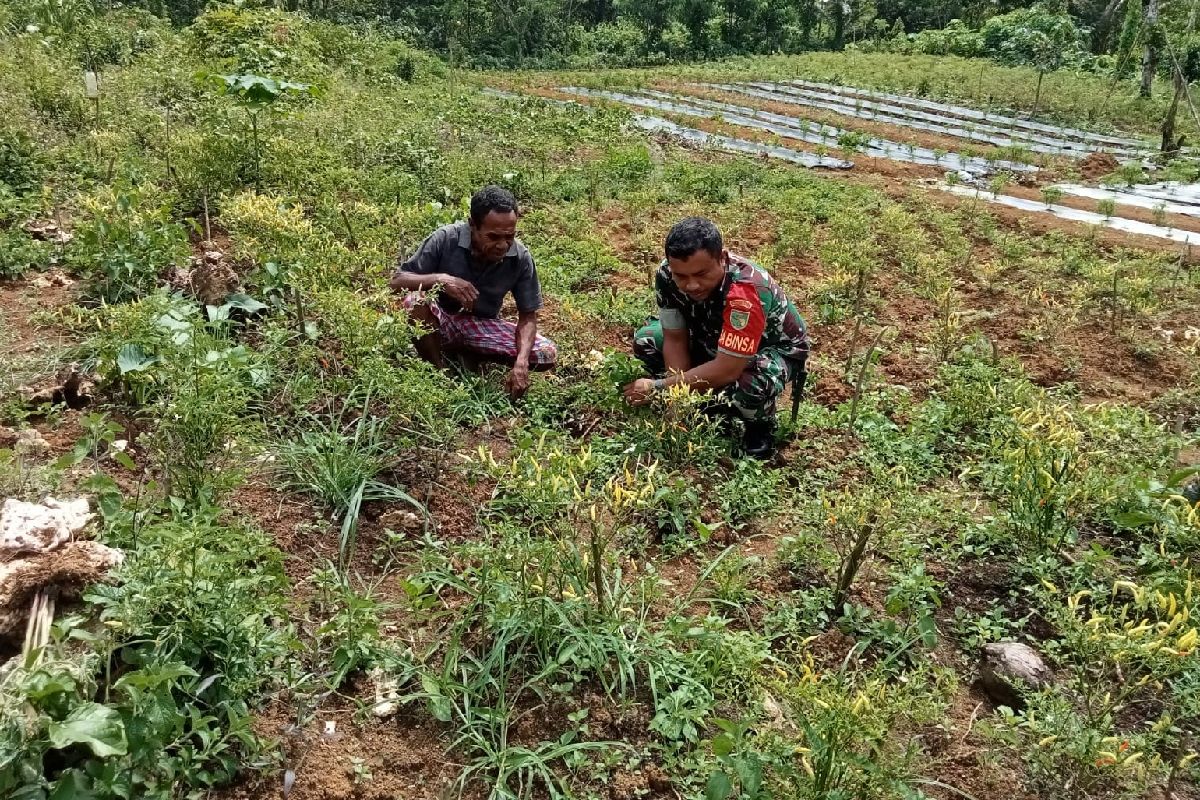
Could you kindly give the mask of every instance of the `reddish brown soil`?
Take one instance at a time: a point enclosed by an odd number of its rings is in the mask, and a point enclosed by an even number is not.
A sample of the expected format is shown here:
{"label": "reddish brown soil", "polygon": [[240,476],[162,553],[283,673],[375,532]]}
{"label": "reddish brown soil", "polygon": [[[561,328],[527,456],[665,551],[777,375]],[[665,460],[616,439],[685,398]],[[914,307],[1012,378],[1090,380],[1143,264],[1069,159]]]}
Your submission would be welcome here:
{"label": "reddish brown soil", "polygon": [[1120,164],[1112,154],[1099,152],[1090,154],[1079,161],[1078,167],[1084,180],[1091,181],[1096,181],[1103,178],[1118,169]]}
{"label": "reddish brown soil", "polygon": [[256,525],[273,539],[276,544],[288,557],[285,562],[285,570],[292,581],[298,583],[307,578],[315,567],[327,560],[337,560],[337,530],[328,514],[300,495],[281,491],[271,485],[268,478],[260,476],[251,478],[230,496],[225,504],[231,511],[253,520]]}
{"label": "reddish brown soil", "polygon": [[28,357],[55,357],[68,345],[72,338],[70,333],[57,326],[38,326],[32,320],[32,316],[38,311],[51,311],[68,305],[75,301],[76,293],[75,287],[52,284],[42,288],[35,288],[29,280],[21,281],[0,281],[0,359],[11,365],[13,359]]}
{"label": "reddish brown soil", "polygon": [[[255,729],[261,736],[280,741],[284,762],[275,770],[248,776],[245,781],[214,793],[215,800],[257,800],[286,797],[290,800],[394,800],[440,800],[451,795],[459,771],[454,759],[446,756],[449,744],[444,735],[424,714],[421,718],[398,716],[388,720],[360,719],[351,708],[343,706],[321,709],[313,719],[298,727],[288,708],[277,707],[255,718]],[[284,773],[289,770],[296,776],[289,794],[283,793]],[[329,722],[336,726],[331,737],[324,733]]]}

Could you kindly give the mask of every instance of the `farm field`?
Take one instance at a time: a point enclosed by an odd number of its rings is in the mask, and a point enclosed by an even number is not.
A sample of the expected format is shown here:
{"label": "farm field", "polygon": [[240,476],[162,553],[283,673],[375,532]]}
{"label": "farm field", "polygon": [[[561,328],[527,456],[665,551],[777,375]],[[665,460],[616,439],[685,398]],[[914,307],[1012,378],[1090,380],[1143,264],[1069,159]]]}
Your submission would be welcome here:
{"label": "farm field", "polygon": [[[88,498],[93,517],[59,557],[0,560],[0,796],[18,798],[744,798],[1196,798],[1200,724],[1199,596],[1192,566],[1200,538],[1200,275],[1190,243],[1200,232],[1194,166],[1146,169],[1165,96],[1138,100],[1103,77],[1051,73],[1030,121],[1032,71],[963,59],[852,53],[753,58],[689,67],[585,73],[464,72],[385,37],[281,12],[228,7],[180,30],[133,10],[101,15],[86,46],[103,48],[98,98],[86,96],[82,40],[67,29],[0,32],[0,498]],[[712,217],[732,250],[764,266],[796,300],[814,340],[807,389],[794,418],[784,397],[779,452],[769,463],[745,458],[702,412],[703,398],[671,391],[646,408],[629,408],[619,388],[641,373],[631,336],[654,310],[653,278],[670,225],[689,214]],[[546,300],[539,325],[559,346],[560,366],[511,402],[503,372],[441,372],[416,357],[413,325],[386,284],[396,262],[437,226],[464,218],[470,194],[488,183],[509,187],[523,204],[519,235],[534,255]],[[1041,657],[1033,687],[992,678],[1002,643]]]}

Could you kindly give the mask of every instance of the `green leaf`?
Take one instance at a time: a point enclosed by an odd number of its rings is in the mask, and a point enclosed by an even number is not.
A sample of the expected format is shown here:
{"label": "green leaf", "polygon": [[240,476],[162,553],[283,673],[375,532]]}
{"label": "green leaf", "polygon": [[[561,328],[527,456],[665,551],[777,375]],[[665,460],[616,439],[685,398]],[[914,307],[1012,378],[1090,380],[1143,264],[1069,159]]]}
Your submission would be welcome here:
{"label": "green leaf", "polygon": [[119,714],[115,709],[95,703],[87,703],[76,708],[61,722],[54,721],[49,724],[48,735],[54,749],[63,749],[74,744],[86,744],[96,756],[103,757],[127,754],[127,744],[124,727]]}
{"label": "green leaf", "polygon": [[240,309],[250,314],[267,309],[268,305],[260,301],[245,294],[240,293],[236,293],[228,296],[222,308],[229,309]]}
{"label": "green leaf", "polygon": [[736,767],[741,787],[740,795],[749,798],[758,798],[762,782],[762,764],[755,756],[737,759]]}
{"label": "green leaf", "polygon": [[1123,527],[1130,528],[1142,527],[1153,523],[1157,521],[1157,517],[1143,512],[1133,511],[1119,514],[1114,517],[1114,522]]}
{"label": "green leaf", "polygon": [[727,756],[733,752],[734,748],[734,740],[727,734],[721,734],[712,739],[712,748],[715,755],[719,757]]}
{"label": "green leaf", "polygon": [[708,780],[705,792],[705,800],[726,800],[731,794],[733,789],[731,779],[722,771],[716,771]]}
{"label": "green leaf", "polygon": [[429,709],[434,718],[442,722],[449,722],[452,717],[452,705],[450,699],[443,696],[435,696],[428,699]]}
{"label": "green leaf", "polygon": [[117,366],[121,375],[131,372],[141,371],[146,369],[158,361],[157,357],[147,355],[139,345],[128,342],[119,349],[117,359]]}
{"label": "green leaf", "polygon": [[1189,478],[1196,475],[1200,475],[1200,465],[1197,465],[1173,471],[1166,480],[1166,486],[1179,487]]}
{"label": "green leaf", "polygon": [[928,649],[932,649],[937,646],[938,636],[936,621],[932,615],[927,614],[917,619],[917,628],[920,634],[923,645]]}
{"label": "green leaf", "polygon": [[132,470],[136,468],[136,464],[128,454],[122,451],[114,450],[111,453],[113,460],[125,469]]}

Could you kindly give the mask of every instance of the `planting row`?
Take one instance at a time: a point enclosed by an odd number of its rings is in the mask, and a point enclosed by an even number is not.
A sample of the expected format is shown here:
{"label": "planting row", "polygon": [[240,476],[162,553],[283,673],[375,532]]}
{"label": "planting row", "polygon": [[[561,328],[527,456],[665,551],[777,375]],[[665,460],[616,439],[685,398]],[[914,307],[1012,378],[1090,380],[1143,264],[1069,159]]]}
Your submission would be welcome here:
{"label": "planting row", "polygon": [[927,112],[896,105],[860,100],[847,100],[837,95],[775,83],[751,83],[747,84],[706,84],[702,87],[743,94],[764,100],[820,109],[846,116],[957,138],[975,141],[994,147],[1019,147],[1036,153],[1081,156],[1093,150],[1105,150],[1127,159],[1139,158],[1143,152],[1121,146],[1079,142],[1064,138],[1026,132],[1014,127],[1006,128],[984,122],[953,124],[958,121],[941,114]]}
{"label": "planting row", "polygon": [[990,113],[969,107],[939,103],[917,97],[800,80],[786,82],[798,88],[820,91],[848,98],[862,98],[885,101],[905,106],[937,112],[944,116],[956,117],[968,120],[988,121],[1001,126],[1054,135],[1059,138],[1075,140],[1106,148],[1119,147],[1146,149],[1146,142],[1126,136],[1105,135],[1070,127],[1062,127],[1016,117]]}
{"label": "planting row", "polygon": [[748,107],[694,98],[683,98],[649,90],[638,93],[597,90],[574,87],[564,87],[558,91],[577,96],[610,100],[633,106],[688,116],[707,118],[718,117],[732,124],[764,131],[786,138],[821,147],[836,147],[860,151],[869,157],[928,166],[940,166],[976,177],[1000,168],[1016,172],[1036,171],[1036,167],[1009,161],[990,161],[977,157],[970,157],[955,153],[942,153],[929,148],[865,136],[844,129],[762,111]]}
{"label": "planting row", "polygon": [[[683,140],[731,152],[772,157],[811,168],[848,169],[853,166],[852,162],[837,158],[800,151],[776,145],[770,145],[743,139],[716,134],[685,126],[657,116],[640,114],[633,114],[632,121],[638,127],[651,133],[665,133]],[[520,99],[519,95],[486,87],[484,94],[503,99]],[[579,104],[549,98],[539,98],[549,103],[587,108]]]}
{"label": "planting row", "polygon": [[934,184],[938,189],[961,196],[970,197],[1032,213],[1049,214],[1055,217],[1081,223],[1092,224],[1130,233],[1169,240],[1189,245],[1200,243],[1200,233],[1176,229],[1144,222],[1082,210],[1065,206],[996,193],[968,186],[944,184]]}

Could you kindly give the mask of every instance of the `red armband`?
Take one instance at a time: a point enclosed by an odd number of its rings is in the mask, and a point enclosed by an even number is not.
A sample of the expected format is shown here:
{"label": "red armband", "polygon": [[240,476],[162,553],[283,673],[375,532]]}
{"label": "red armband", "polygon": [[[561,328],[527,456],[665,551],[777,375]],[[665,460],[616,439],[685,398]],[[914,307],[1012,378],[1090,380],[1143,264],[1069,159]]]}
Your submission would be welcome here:
{"label": "red armband", "polygon": [[756,354],[765,329],[765,314],[756,290],[749,284],[735,283],[730,289],[726,298],[724,314],[724,323],[718,342],[718,350],[734,356],[749,357]]}

